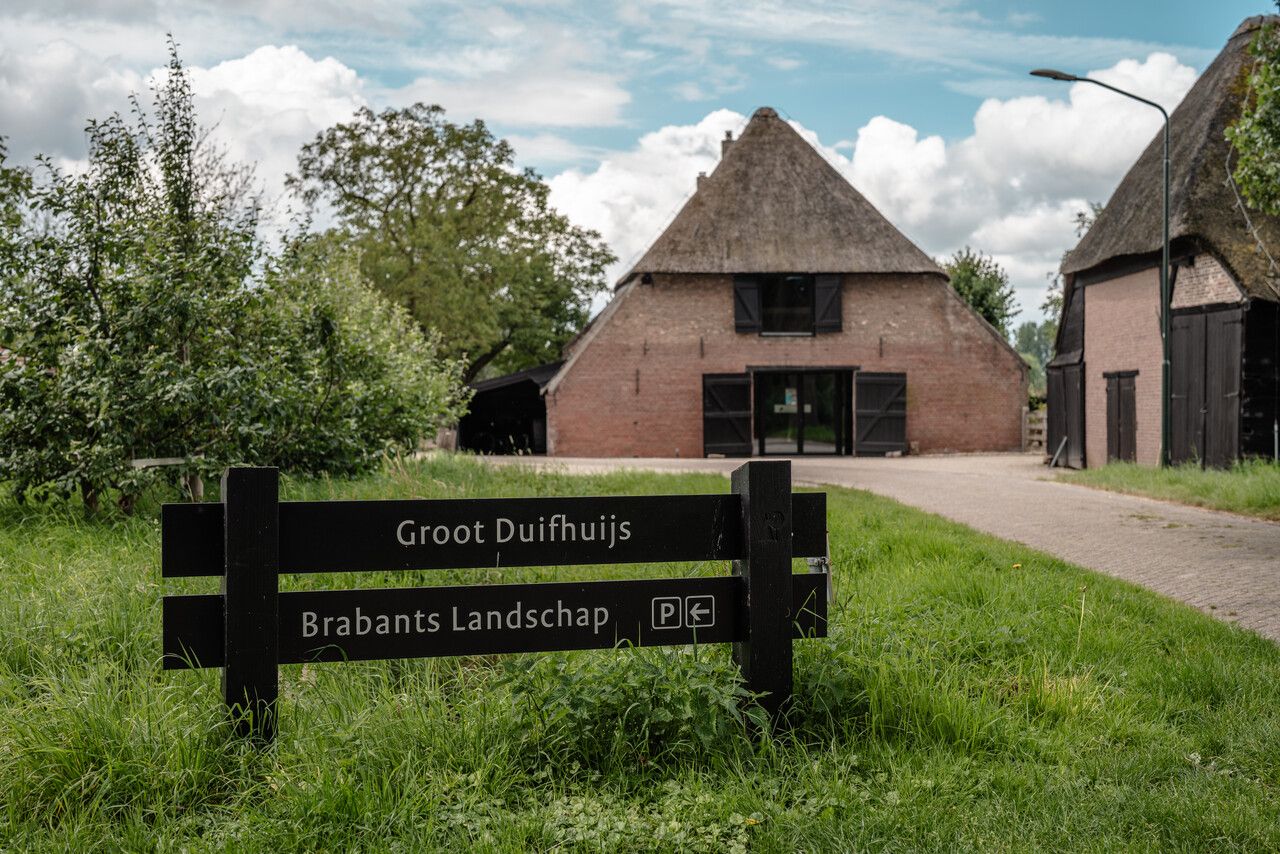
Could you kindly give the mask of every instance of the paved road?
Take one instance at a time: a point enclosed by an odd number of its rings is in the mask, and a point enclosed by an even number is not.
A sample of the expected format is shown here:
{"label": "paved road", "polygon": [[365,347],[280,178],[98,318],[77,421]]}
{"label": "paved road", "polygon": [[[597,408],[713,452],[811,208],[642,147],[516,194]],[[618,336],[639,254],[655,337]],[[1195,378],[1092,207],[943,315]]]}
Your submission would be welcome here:
{"label": "paved road", "polygon": [[[793,477],[797,482],[846,486],[868,490],[1146,587],[1280,641],[1280,524],[1057,482],[1040,463],[1038,454],[923,456],[894,459],[862,458],[794,458]],[[623,468],[655,470],[729,472],[740,460],[521,458],[522,462],[586,473]]]}

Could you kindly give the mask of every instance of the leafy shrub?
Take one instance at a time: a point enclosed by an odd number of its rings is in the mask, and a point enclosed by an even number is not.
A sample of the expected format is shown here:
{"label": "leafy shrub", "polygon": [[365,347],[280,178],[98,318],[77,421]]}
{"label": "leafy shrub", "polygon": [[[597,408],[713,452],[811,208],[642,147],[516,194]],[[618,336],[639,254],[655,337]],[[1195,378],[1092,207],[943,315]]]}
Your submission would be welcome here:
{"label": "leafy shrub", "polygon": [[424,335],[404,310],[373,290],[359,274],[359,254],[334,237],[298,239],[277,262],[269,275],[258,357],[264,373],[263,381],[276,391],[264,400],[270,410],[257,415],[264,431],[251,448],[251,458],[295,471],[349,474],[370,469],[386,451],[412,450],[420,440],[461,415],[465,402],[461,363],[441,360],[436,337]]}
{"label": "leafy shrub", "polygon": [[630,767],[676,763],[730,750],[745,743],[749,725],[762,729],[767,721],[758,706],[743,706],[750,696],[742,685],[740,673],[722,649],[671,650],[641,649],[626,654],[550,656],[512,665],[510,684],[525,725],[527,744],[536,745],[541,760],[559,766],[602,767],[612,765]]}

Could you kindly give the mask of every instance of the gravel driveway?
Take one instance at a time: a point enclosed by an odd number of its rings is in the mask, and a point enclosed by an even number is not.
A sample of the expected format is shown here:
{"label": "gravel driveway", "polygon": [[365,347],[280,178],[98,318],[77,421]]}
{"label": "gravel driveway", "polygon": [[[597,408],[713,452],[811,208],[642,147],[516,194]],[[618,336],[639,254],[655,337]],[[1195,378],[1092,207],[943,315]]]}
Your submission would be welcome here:
{"label": "gravel driveway", "polygon": [[[830,484],[867,490],[1052,554],[1066,560],[1141,585],[1280,641],[1280,524],[1057,482],[1034,454],[985,454],[898,458],[793,458],[793,480],[811,484]],[[662,471],[706,471],[728,473],[741,460],[522,458],[490,458],[498,464],[520,462],[584,473],[626,468]]]}

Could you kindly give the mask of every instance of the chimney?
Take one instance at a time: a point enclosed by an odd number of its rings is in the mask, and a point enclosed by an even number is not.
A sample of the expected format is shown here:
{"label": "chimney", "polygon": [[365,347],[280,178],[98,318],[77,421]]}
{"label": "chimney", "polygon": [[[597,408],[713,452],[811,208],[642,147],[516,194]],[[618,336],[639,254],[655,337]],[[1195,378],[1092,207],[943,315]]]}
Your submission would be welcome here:
{"label": "chimney", "polygon": [[704,172],[699,172],[697,176],[697,180],[696,185],[699,190],[701,189],[705,180],[708,175]]}
{"label": "chimney", "polygon": [[721,150],[722,160],[734,142],[731,130],[726,130],[724,139],[722,141]]}

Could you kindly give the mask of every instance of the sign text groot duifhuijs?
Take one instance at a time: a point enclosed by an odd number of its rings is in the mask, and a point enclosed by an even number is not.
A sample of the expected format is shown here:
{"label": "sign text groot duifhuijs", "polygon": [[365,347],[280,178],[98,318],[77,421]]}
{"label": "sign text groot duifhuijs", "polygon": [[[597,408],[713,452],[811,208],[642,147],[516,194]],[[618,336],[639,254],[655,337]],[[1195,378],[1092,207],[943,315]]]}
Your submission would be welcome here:
{"label": "sign text groot duifhuijs", "polygon": [[[788,703],[792,688],[792,639],[826,635],[828,574],[791,574],[791,558],[827,555],[825,494],[791,492],[788,461],[752,461],[734,471],[730,494],[616,497],[280,502],[275,468],[233,468],[225,471],[219,504],[166,504],[162,510],[162,576],[222,576],[222,594],[166,596],[163,601],[164,668],[222,667],[224,698],[242,733],[265,743],[273,740],[279,664],[729,642],[749,689],[774,716]],[[734,573],[728,576],[642,580],[278,592],[279,573],[610,564],[732,560]]]}

